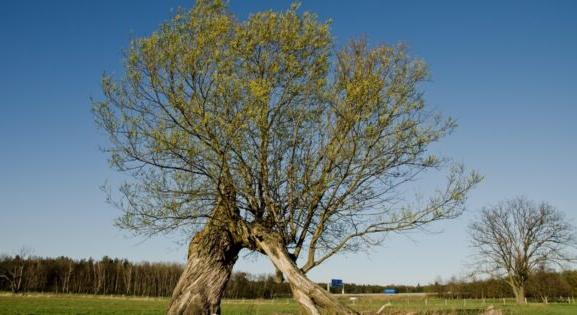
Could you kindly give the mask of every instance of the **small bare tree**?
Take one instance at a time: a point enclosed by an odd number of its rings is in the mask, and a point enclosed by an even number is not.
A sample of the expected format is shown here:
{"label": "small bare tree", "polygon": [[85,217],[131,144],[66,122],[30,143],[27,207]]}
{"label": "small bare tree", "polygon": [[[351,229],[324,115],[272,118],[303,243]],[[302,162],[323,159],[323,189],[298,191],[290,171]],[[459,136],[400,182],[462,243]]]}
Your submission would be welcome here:
{"label": "small bare tree", "polygon": [[479,266],[485,271],[505,278],[512,289],[518,303],[525,303],[525,287],[530,275],[541,266],[550,265],[562,266],[574,260],[569,249],[575,245],[575,229],[566,219],[562,213],[547,203],[538,204],[521,197],[519,197],[482,210],[479,220],[471,224],[469,228],[473,247],[477,250]]}

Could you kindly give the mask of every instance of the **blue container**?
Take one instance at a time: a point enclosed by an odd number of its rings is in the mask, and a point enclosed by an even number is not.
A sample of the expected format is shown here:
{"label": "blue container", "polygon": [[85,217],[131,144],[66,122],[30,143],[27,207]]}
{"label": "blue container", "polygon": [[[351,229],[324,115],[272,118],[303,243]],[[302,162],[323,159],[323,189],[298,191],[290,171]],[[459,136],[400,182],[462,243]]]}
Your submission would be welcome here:
{"label": "blue container", "polygon": [[392,295],[397,293],[396,289],[392,288],[388,288],[384,289],[384,294],[387,294]]}

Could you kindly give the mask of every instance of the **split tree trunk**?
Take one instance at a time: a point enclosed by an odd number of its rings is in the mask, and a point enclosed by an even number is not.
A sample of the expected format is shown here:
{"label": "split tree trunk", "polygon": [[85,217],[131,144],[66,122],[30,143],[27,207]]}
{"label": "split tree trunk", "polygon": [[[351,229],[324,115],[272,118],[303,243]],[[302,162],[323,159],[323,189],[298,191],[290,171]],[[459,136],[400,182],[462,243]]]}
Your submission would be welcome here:
{"label": "split tree trunk", "polygon": [[223,293],[241,248],[227,229],[214,219],[190,241],[187,265],[174,290],[167,314],[172,315],[202,315],[221,314],[220,304]]}
{"label": "split tree trunk", "polygon": [[305,274],[300,270],[282,244],[281,238],[258,227],[252,229],[258,247],[269,257],[277,269],[283,273],[285,278],[289,283],[293,294],[293,298],[299,303],[301,307],[307,314],[318,315],[322,310],[330,314],[359,314],[347,306],[342,304],[334,297],[329,293],[318,285],[307,278]]}

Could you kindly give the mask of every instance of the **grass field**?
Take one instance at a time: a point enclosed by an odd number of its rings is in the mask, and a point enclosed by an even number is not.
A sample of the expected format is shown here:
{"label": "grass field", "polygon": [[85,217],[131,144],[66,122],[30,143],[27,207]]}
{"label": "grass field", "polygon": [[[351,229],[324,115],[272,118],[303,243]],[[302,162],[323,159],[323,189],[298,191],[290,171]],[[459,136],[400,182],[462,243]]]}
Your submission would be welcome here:
{"label": "grass field", "polygon": [[[115,297],[100,296],[60,295],[37,294],[21,295],[1,294],[0,299],[0,314],[162,314],[169,300],[160,298]],[[386,303],[383,314],[479,314],[492,305],[504,314],[535,315],[541,314],[562,315],[577,314],[577,304],[531,304],[520,306],[514,305],[510,299],[503,305],[503,300],[446,300],[431,298],[407,298],[397,297],[391,298],[382,296],[374,297],[368,297],[362,296],[356,301],[350,301],[347,297],[341,300],[365,314],[373,314]],[[273,300],[223,300],[223,314],[298,314],[298,307],[291,299],[277,299]]]}

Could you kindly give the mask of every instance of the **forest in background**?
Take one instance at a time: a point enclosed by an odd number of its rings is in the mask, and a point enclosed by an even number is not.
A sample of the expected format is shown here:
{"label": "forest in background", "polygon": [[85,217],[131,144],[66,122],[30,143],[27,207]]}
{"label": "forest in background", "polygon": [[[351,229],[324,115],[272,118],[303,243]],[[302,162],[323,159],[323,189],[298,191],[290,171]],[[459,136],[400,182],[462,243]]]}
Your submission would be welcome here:
{"label": "forest in background", "polygon": [[[109,295],[120,295],[158,297],[169,297],[183,270],[183,265],[174,263],[158,263],[140,262],[136,263],[123,259],[104,257],[100,260],[90,259],[77,260],[66,257],[51,258],[11,256],[0,256],[0,291],[9,291],[17,293],[30,292],[40,292]],[[385,288],[393,288],[400,293],[432,293],[449,298],[500,298],[513,296],[510,287],[500,279],[475,280],[471,278],[465,279],[452,278],[447,281],[440,281],[422,286],[400,285],[369,285],[345,283],[346,293],[383,293]],[[231,275],[223,298],[240,299],[291,297],[289,283],[277,283],[273,275],[254,275],[242,272],[236,272]],[[532,276],[527,287],[527,296],[531,299],[552,301],[577,296],[577,270],[559,272],[543,269]],[[319,283],[322,287],[326,287],[326,283]]]}

